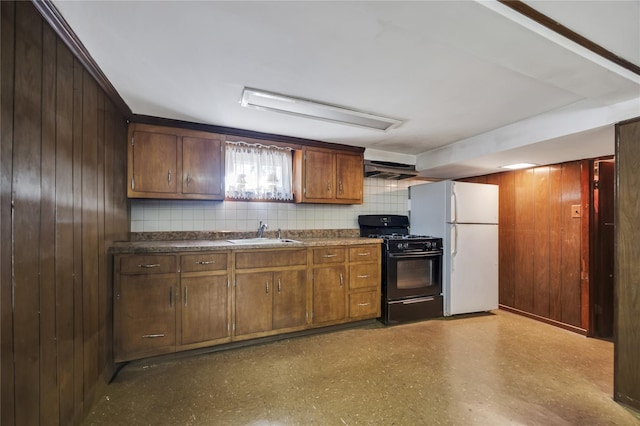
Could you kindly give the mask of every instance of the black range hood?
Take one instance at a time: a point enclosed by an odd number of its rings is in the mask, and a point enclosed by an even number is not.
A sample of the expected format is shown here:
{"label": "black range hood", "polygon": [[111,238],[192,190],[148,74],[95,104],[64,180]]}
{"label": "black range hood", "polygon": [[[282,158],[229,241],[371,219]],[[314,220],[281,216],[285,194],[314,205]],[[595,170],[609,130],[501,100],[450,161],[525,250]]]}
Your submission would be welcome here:
{"label": "black range hood", "polygon": [[378,178],[392,180],[399,180],[412,178],[418,176],[418,172],[415,170],[415,166],[406,164],[392,162],[371,160],[365,160],[364,165],[364,176],[367,177]]}

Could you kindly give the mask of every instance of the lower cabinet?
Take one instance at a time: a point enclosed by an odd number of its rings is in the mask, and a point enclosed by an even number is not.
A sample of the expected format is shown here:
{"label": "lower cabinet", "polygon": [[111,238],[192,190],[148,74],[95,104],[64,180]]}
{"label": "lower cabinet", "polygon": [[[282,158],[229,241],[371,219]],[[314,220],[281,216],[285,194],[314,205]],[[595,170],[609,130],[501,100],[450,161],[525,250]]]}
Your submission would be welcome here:
{"label": "lower cabinet", "polygon": [[114,256],[114,361],[120,362],[162,354],[282,333],[378,317],[380,313],[380,244],[366,244],[355,246],[328,246],[319,248],[255,249],[225,251],[152,254],[120,254]]}

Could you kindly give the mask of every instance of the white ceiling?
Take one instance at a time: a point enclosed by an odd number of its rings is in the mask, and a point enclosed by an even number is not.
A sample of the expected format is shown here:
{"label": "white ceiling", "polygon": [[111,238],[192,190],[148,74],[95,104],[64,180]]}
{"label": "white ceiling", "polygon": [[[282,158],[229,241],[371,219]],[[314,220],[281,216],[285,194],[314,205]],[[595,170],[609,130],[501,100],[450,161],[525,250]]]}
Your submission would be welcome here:
{"label": "white ceiling", "polygon": [[[134,113],[366,147],[365,158],[415,163],[424,177],[452,178],[489,173],[508,163],[527,161],[543,164],[614,154],[613,123],[640,115],[640,77],[582,48],[496,2],[456,1],[317,1],[284,2],[264,1],[53,1],[112,84]],[[526,1],[534,8],[636,65],[640,65],[640,0],[610,1]],[[241,107],[239,101],[244,86],[315,100],[403,120],[401,126],[386,133]]]}

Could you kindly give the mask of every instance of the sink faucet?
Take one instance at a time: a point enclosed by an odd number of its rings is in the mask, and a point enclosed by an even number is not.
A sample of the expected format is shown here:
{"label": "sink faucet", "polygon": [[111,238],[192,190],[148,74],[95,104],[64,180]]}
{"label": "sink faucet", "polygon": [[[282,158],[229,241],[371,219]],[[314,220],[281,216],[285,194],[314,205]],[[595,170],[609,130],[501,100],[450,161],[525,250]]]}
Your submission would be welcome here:
{"label": "sink faucet", "polygon": [[268,228],[268,226],[267,224],[260,221],[259,228],[257,232],[257,236],[258,238],[262,238],[264,233],[264,230]]}

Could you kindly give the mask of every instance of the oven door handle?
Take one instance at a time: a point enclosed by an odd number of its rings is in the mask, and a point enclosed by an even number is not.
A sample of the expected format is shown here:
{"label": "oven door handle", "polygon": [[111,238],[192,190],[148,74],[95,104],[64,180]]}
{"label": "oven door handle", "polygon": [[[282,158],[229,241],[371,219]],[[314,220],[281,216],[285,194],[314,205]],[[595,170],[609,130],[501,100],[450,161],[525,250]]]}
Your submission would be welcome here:
{"label": "oven door handle", "polygon": [[439,251],[432,251],[416,253],[400,253],[402,254],[390,253],[389,256],[391,258],[397,259],[408,258],[425,258],[439,256],[443,255],[442,251],[437,250]]}

